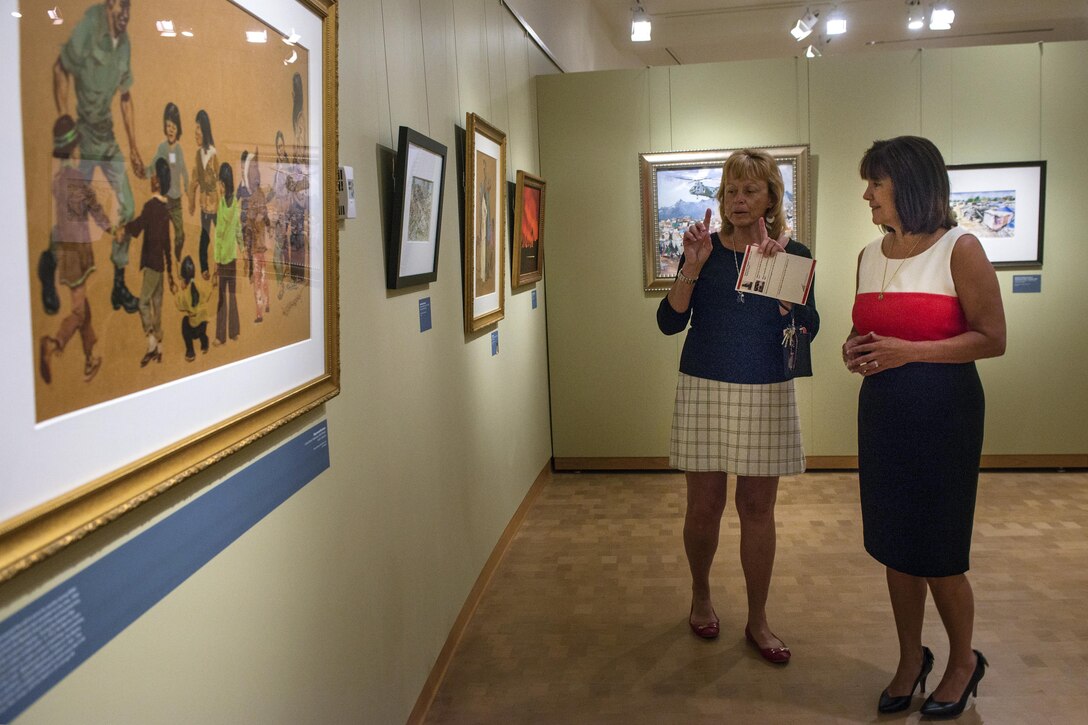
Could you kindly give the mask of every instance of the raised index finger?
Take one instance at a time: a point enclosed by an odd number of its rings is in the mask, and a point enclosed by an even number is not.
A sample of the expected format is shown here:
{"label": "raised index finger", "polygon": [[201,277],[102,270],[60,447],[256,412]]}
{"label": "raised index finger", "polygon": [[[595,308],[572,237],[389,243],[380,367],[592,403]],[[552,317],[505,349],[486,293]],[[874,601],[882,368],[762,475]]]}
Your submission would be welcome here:
{"label": "raised index finger", "polygon": [[707,208],[705,213],[704,224],[708,230],[710,225],[712,216],[712,210],[709,208]]}

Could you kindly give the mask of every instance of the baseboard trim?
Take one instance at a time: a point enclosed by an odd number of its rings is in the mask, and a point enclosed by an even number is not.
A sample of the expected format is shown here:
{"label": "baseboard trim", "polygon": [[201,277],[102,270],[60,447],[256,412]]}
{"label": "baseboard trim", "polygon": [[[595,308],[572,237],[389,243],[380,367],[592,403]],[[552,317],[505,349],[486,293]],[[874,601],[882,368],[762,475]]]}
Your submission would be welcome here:
{"label": "baseboard trim", "polygon": [[514,537],[520,528],[528,511],[552,478],[552,466],[550,460],[540,472],[498,540],[469,594],[460,612],[407,720],[408,725],[417,725],[424,722],[457,648],[495,572],[504,558]]}
{"label": "baseboard trim", "polygon": [[1030,455],[1003,454],[1001,455],[982,455],[980,466],[985,469],[1018,468],[1088,468],[1088,454],[1052,454]]}
{"label": "baseboard trim", "polygon": [[[997,454],[981,456],[980,465],[981,469],[1035,469],[1088,468],[1088,454]],[[668,457],[557,457],[553,459],[555,471],[654,470],[671,470]],[[807,456],[807,470],[857,469],[858,464],[856,455],[838,456]]]}
{"label": "baseboard trim", "polygon": [[555,471],[610,470],[671,470],[668,457],[557,457],[553,459]]}

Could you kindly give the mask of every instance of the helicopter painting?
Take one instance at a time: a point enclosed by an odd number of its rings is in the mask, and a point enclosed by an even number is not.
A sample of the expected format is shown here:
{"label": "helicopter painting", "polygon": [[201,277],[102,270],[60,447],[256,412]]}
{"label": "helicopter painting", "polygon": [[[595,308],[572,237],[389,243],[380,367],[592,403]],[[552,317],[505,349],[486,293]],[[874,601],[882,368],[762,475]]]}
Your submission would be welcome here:
{"label": "helicopter painting", "polygon": [[657,244],[656,266],[659,277],[675,276],[683,246],[682,238],[686,229],[697,220],[702,218],[708,208],[712,210],[711,231],[718,231],[722,225],[715,196],[720,185],[722,165],[716,164],[711,166],[659,169],[656,174]]}
{"label": "helicopter painting", "polygon": [[[707,209],[712,211],[710,230],[715,232],[721,229],[721,219],[716,196],[721,185],[722,165],[658,169],[656,173],[657,242],[657,274],[662,277],[675,276],[683,249],[682,239],[685,230],[697,220],[701,220]],[[786,191],[783,203],[788,227],[792,229],[794,216],[793,167],[791,163],[783,162],[779,164]]]}
{"label": "helicopter painting", "polygon": [[[735,149],[655,152],[639,154],[642,207],[643,253],[645,278],[644,289],[649,292],[669,289],[673,283],[683,250],[683,236],[688,227],[701,220],[708,211],[711,215],[710,232],[718,232],[722,225],[717,196],[721,191],[723,163]],[[783,209],[790,235],[806,246],[811,244],[806,215],[802,212],[801,223],[798,231],[798,198],[806,199],[808,152],[807,146],[764,148],[776,161],[784,182]]]}
{"label": "helicopter painting", "polygon": [[702,180],[697,180],[689,189],[690,193],[695,196],[699,196],[714,199],[721,185],[717,186],[709,187],[704,184]]}

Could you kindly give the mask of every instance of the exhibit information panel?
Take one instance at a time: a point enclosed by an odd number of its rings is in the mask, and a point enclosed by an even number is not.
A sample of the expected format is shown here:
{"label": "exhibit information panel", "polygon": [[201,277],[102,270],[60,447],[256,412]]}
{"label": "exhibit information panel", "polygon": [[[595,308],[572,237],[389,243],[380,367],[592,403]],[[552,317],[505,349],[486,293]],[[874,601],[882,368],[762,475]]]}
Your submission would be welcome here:
{"label": "exhibit information panel", "polygon": [[247,466],[183,508],[170,515],[0,622],[0,723],[8,723],[204,565],[329,466],[327,421],[322,421]]}

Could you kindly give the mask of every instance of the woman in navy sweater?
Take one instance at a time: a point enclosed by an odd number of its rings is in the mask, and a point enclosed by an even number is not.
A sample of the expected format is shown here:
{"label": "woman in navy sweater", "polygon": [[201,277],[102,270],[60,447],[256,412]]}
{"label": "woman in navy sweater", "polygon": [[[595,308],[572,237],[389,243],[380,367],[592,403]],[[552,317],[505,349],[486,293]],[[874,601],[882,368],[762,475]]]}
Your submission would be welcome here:
{"label": "woman in navy sweater", "polygon": [[684,541],[693,583],[689,625],[696,636],[711,640],[719,635],[719,622],[711,600],[709,574],[718,543],[721,517],[726,504],[728,472],[736,477],[735,500],[741,527],[740,553],[749,607],[744,637],[767,660],[778,665],[789,662],[790,650],[767,625],[766,608],[776,544],[774,512],[779,476],[803,472],[805,465],[793,384],[785,372],[782,351],[783,330],[792,320],[814,336],[820,324],[813,293],[805,306],[734,290],[745,250],[751,244],[768,256],[781,251],[811,257],[806,247],[788,238],[783,208],[784,184],[776,161],[768,153],[756,150],[739,150],[727,159],[717,197],[722,224],[721,233],[710,233],[711,210],[685,232],[677,279],[658,309],[658,326],[665,335],[688,331],[681,358],[670,446],[670,466],[686,471],[687,495]]}

